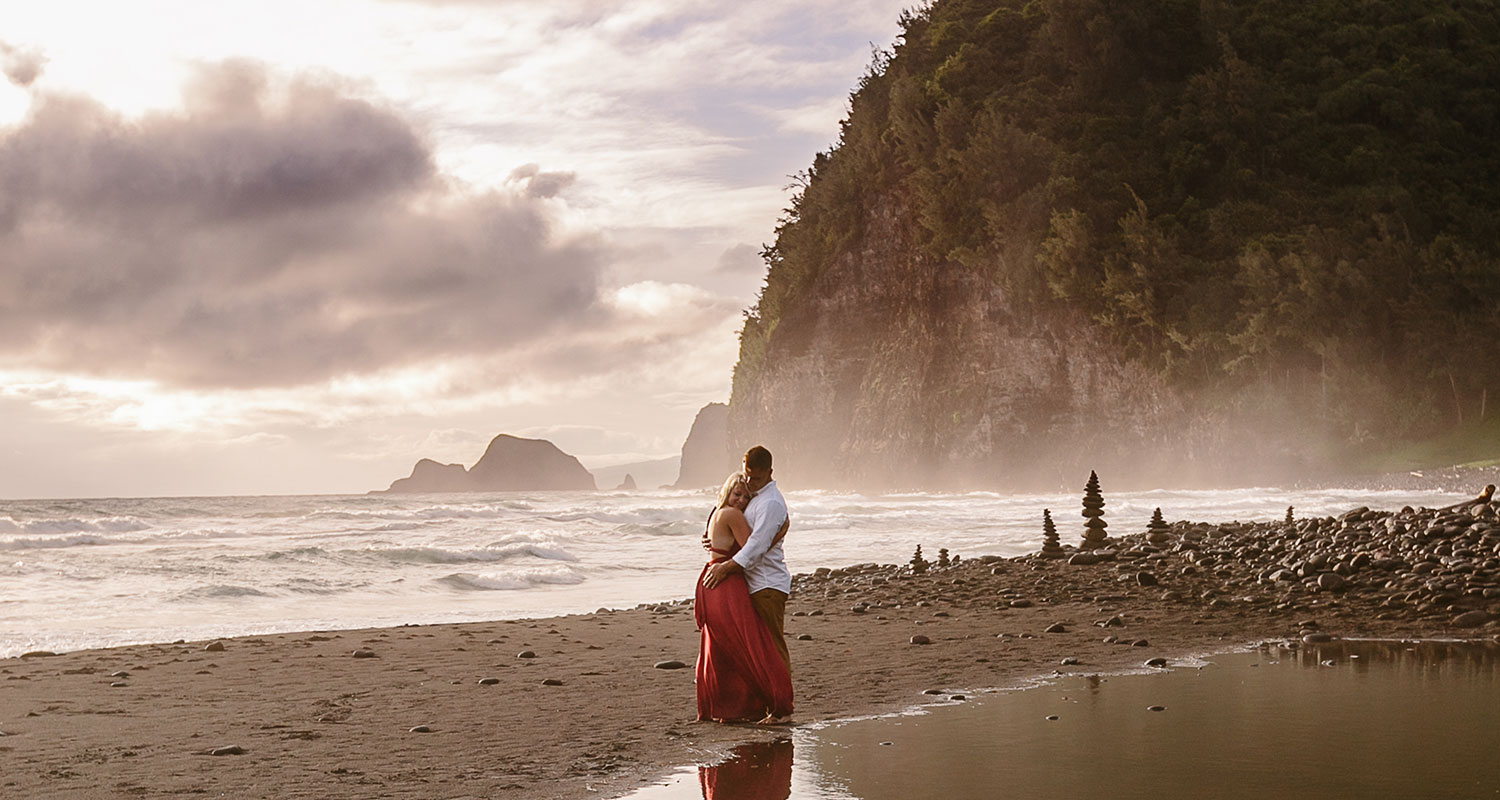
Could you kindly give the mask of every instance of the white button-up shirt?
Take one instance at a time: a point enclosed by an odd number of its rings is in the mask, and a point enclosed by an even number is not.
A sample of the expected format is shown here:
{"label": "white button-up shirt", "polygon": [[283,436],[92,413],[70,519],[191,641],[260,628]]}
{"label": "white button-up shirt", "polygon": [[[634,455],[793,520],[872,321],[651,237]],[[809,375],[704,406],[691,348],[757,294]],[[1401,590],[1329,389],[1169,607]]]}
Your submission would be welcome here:
{"label": "white button-up shirt", "polygon": [[745,516],[751,528],[751,535],[733,558],[743,569],[749,592],[754,592],[769,588],[778,590],[789,595],[791,587],[791,575],[784,560],[782,541],[772,542],[789,515],[784,498],[773,480],[756,493],[747,506]]}

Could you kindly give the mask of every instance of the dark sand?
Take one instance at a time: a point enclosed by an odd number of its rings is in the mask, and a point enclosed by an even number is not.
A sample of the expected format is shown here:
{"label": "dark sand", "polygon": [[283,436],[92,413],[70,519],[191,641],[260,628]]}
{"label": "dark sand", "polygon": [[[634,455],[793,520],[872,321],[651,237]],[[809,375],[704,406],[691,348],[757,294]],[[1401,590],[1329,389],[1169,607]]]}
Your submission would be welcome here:
{"label": "dark sand", "polygon": [[[661,606],[550,619],[264,636],[223,640],[221,652],[204,649],[208,642],[135,646],[0,661],[0,796],[66,798],[192,795],[295,798],[587,798],[619,795],[684,764],[715,760],[736,743],[784,735],[785,730],[696,722],[692,668],[698,642],[689,601]],[[1451,515],[1367,515],[1303,522],[1300,528],[1174,525],[1172,542],[1153,549],[1138,535],[1121,543],[1119,560],[1088,566],[1038,558],[972,559],[919,576],[894,566],[869,566],[799,577],[787,612],[799,723],[892,711],[924,701],[923,690],[1008,686],[1058,670],[1089,673],[1139,667],[1148,659],[1217,651],[1268,639],[1296,639],[1314,630],[1335,636],[1495,638],[1500,631],[1496,561],[1500,524],[1488,504],[1460,534]],[[1308,564],[1307,553],[1329,556],[1301,577],[1266,578],[1271,566]],[[1318,580],[1341,563],[1360,563],[1335,590],[1324,590]],[[1387,519],[1407,521],[1407,534],[1389,533]],[[664,659],[685,662],[687,669],[655,669]],[[210,755],[222,746],[243,748],[240,754]]]}

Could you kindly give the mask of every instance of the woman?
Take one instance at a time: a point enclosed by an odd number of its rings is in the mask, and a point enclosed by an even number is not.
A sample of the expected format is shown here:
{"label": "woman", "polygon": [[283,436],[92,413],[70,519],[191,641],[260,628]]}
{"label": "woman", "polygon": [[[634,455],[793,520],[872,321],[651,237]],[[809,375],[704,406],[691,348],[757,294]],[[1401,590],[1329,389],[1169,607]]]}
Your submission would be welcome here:
{"label": "woman", "polygon": [[[743,575],[736,574],[711,589],[704,588],[701,573],[695,595],[695,618],[700,631],[700,652],[696,666],[698,720],[735,721],[773,721],[790,715],[793,707],[790,675],[771,634],[754,610]],[[737,473],[726,480],[718,496],[718,507],[709,520],[706,535],[710,558],[704,568],[733,556],[749,537],[751,531],[743,513],[750,500],[750,491]]]}

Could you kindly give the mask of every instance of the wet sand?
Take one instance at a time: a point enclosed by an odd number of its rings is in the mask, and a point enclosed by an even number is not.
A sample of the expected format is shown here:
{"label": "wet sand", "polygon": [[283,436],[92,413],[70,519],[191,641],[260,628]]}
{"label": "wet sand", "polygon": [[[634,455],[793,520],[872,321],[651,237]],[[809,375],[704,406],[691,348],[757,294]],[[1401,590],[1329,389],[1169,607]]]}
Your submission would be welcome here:
{"label": "wet sand", "polygon": [[[119,648],[0,660],[0,795],[17,797],[182,796],[361,798],[518,797],[549,799],[607,797],[627,792],[683,764],[714,760],[739,742],[773,739],[785,730],[696,722],[692,668],[698,644],[689,600],[648,607],[547,619],[277,635]],[[869,565],[797,577],[787,623],[799,723],[893,711],[924,701],[924,691],[1010,686],[1056,671],[1098,673],[1268,640],[1332,637],[1493,638],[1500,634],[1500,587],[1494,586],[1500,523],[1486,503],[1459,533],[1454,514],[1363,512],[1284,527],[1174,524],[1170,540],[1151,545],[1140,535],[1124,538],[1102,564],[1069,564],[1067,558],[974,558],[914,576],[907,567]],[[1297,575],[1270,574],[1271,567],[1296,567]],[[685,668],[657,668],[673,659]]]}

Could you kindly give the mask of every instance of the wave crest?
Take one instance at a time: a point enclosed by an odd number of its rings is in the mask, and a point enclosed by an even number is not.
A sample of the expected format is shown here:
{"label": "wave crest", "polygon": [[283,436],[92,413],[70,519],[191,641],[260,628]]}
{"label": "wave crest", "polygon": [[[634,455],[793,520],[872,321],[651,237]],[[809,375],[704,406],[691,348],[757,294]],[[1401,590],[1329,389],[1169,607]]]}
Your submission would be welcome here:
{"label": "wave crest", "polygon": [[438,578],[436,582],[461,591],[503,591],[528,589],[538,585],[574,585],[584,582],[584,576],[567,567],[554,567],[508,570],[501,572],[471,573],[463,572],[454,573]]}

